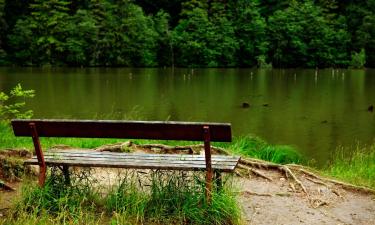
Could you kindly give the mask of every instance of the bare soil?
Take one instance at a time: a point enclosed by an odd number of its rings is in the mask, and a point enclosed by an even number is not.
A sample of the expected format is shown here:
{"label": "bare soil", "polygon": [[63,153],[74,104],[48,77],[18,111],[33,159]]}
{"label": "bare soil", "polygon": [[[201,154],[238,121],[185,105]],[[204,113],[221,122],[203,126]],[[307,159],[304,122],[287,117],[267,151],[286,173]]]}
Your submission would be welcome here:
{"label": "bare soil", "polygon": [[375,197],[373,194],[347,190],[337,185],[329,184],[318,184],[309,180],[308,176],[298,176],[299,180],[305,185],[308,195],[301,191],[296,190],[293,183],[286,179],[277,171],[258,169],[272,179],[272,181],[256,176],[246,178],[238,178],[239,188],[241,192],[240,199],[242,207],[245,224],[275,224],[279,225],[284,224],[332,224],[375,225]]}

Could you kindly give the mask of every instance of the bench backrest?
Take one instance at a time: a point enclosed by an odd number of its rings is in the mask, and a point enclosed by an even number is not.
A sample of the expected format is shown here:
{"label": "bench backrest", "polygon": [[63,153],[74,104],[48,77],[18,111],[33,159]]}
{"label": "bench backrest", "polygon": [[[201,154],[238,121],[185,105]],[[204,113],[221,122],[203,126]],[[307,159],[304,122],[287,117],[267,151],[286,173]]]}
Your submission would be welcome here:
{"label": "bench backrest", "polygon": [[36,119],[30,120],[16,119],[11,121],[15,136],[33,136],[30,127],[30,123],[34,123],[39,137],[77,137],[100,138],[118,138],[141,139],[170,140],[181,140],[200,141],[204,140],[204,132],[203,127],[208,125],[210,133],[210,141],[230,142],[232,138],[231,135],[231,125],[228,123],[206,123],[184,122],[140,121],[126,121],[104,120],[64,120]]}

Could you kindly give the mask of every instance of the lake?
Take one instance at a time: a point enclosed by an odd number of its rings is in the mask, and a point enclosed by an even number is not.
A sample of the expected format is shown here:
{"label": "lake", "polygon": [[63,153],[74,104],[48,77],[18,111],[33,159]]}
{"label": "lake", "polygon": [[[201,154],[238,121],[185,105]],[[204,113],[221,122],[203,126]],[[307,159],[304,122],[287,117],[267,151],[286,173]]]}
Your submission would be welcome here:
{"label": "lake", "polygon": [[[252,134],[260,137],[271,143],[293,145],[309,159],[316,161],[318,165],[323,165],[329,160],[337,146],[353,146],[373,143],[375,138],[375,113],[367,110],[370,105],[375,105],[375,70],[342,70],[330,69],[320,70],[292,69],[288,70],[226,69],[173,69],[107,68],[0,68],[0,91],[8,91],[18,83],[22,84],[25,89],[35,89],[36,97],[28,101],[28,107],[34,111],[34,118],[114,119],[160,120],[230,122],[235,136]],[[243,103],[248,103],[250,107],[242,108]]]}

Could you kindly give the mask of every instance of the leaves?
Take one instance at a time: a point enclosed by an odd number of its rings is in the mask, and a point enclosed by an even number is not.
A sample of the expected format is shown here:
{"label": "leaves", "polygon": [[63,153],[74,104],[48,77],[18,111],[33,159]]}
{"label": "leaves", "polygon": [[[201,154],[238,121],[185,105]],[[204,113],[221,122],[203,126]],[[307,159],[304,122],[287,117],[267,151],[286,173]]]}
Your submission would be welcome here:
{"label": "leaves", "polygon": [[354,52],[359,52],[364,48],[366,66],[375,66],[375,22],[374,18],[375,0],[364,1],[310,0],[298,1],[274,0],[254,1],[246,0],[231,1],[213,0],[209,1],[195,0],[162,0],[158,1],[144,0],[82,0],[78,1],[58,0],[36,0],[26,4],[19,0],[8,1],[0,0],[0,64],[8,61],[21,65],[115,66],[169,66],[175,64],[179,66],[220,67],[231,67],[235,66],[246,67],[268,67],[272,65],[276,67],[345,67],[351,65]]}
{"label": "leaves", "polygon": [[[34,115],[32,110],[24,110],[26,104],[25,100],[28,98],[32,98],[36,95],[34,90],[24,90],[21,85],[22,84],[17,84],[10,92],[9,94],[5,94],[4,92],[0,92],[0,120],[6,120],[12,118],[18,118],[25,119],[30,118]],[[8,101],[13,103],[10,103],[6,104]]]}

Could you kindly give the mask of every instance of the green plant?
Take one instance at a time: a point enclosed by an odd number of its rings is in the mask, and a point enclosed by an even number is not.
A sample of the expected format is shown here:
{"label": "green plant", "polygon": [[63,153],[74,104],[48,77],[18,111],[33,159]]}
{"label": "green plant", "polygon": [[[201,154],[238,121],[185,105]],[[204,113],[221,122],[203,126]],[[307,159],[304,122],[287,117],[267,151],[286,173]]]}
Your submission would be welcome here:
{"label": "green plant", "polygon": [[295,163],[303,163],[303,158],[294,147],[286,145],[272,145],[266,142],[259,137],[249,136],[244,136],[242,137],[236,137],[231,145],[227,146],[233,154],[239,154],[245,156],[258,158],[264,160],[282,164]]}
{"label": "green plant", "polygon": [[361,51],[360,52],[356,52],[352,53],[350,65],[350,67],[355,68],[363,68],[365,66],[366,62],[366,56],[365,49],[361,49]]}
{"label": "green plant", "polygon": [[230,179],[225,182],[222,189],[213,192],[211,205],[205,203],[203,174],[199,172],[165,171],[141,171],[127,170],[123,173],[117,173],[117,184],[107,186],[95,179],[95,174],[90,174],[91,170],[81,170],[71,175],[71,184],[67,183],[59,170],[53,169],[48,178],[45,186],[41,188],[32,183],[25,183],[22,190],[22,196],[14,208],[1,224],[79,224],[185,224],[239,224],[240,218],[240,209],[237,205],[236,196],[231,185]]}
{"label": "green plant", "polygon": [[363,146],[357,145],[349,152],[353,153],[349,156],[343,153],[349,151],[344,151],[344,147],[339,147],[333,157],[332,163],[328,167],[324,169],[325,174],[329,175],[354,184],[366,186],[371,188],[375,188],[375,144],[368,146]]}
{"label": "green plant", "polygon": [[10,92],[9,94],[3,93],[5,92],[0,92],[0,120],[8,120],[11,118],[31,118],[33,114],[33,110],[24,110],[24,108],[26,104],[26,102],[25,102],[27,98],[32,98],[36,95],[34,90],[24,90],[21,85],[22,84],[17,84]]}

